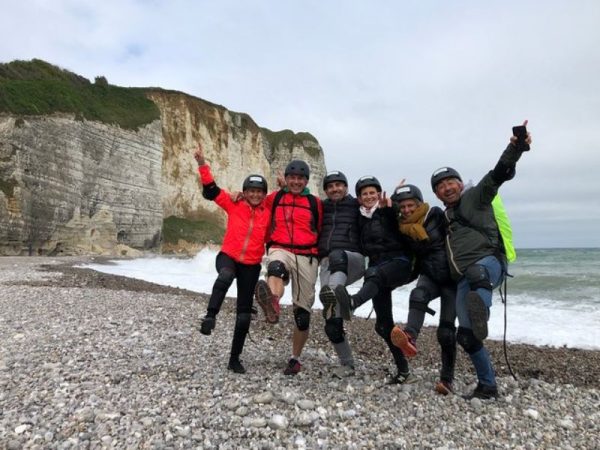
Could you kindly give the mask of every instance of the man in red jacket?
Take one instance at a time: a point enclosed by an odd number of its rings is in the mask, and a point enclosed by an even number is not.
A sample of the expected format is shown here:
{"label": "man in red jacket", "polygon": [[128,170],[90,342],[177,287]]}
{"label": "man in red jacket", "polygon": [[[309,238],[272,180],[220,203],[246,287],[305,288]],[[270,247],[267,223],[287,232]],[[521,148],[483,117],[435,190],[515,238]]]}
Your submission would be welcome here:
{"label": "man in red jacket", "polygon": [[318,235],[321,227],[322,207],[320,199],[310,193],[307,187],[310,171],[306,162],[299,160],[292,160],[285,169],[285,187],[268,195],[265,201],[266,207],[272,211],[270,235],[267,241],[267,281],[259,280],[256,286],[256,300],[263,310],[269,322],[277,323],[279,314],[279,300],[284,293],[285,286],[292,280],[292,297],[295,326],[292,339],[292,354],[284,371],[285,375],[296,375],[301,369],[300,356],[309,334],[311,311],[315,296],[315,287],[318,270]]}
{"label": "man in red jacket", "polygon": [[196,160],[205,198],[213,201],[228,213],[227,224],[221,250],[216,258],[216,267],[218,274],[210,297],[206,315],[202,321],[200,332],[205,335],[210,335],[216,324],[216,318],[226,294],[234,279],[237,279],[237,297],[236,320],[228,369],[238,373],[245,373],[245,369],[239,359],[250,326],[253,294],[260,272],[266,237],[270,221],[270,209],[265,207],[264,201],[267,191],[267,183],[263,176],[250,174],[243,182],[243,200],[236,202],[232,201],[228,192],[218,187],[215,182],[209,166],[205,161],[200,144],[194,155]]}

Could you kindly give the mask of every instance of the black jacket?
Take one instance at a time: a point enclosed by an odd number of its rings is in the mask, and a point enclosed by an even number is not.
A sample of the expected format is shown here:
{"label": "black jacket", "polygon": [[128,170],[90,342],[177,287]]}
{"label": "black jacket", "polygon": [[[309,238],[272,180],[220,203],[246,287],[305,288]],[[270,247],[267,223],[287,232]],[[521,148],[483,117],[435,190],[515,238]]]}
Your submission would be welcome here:
{"label": "black jacket", "polygon": [[437,284],[450,284],[452,281],[446,250],[446,222],[443,210],[436,206],[429,208],[424,220],[423,225],[428,236],[428,239],[424,241],[417,241],[407,237],[407,241],[417,260],[417,268],[418,272],[424,274]]}
{"label": "black jacket", "polygon": [[339,201],[333,202],[328,199],[323,200],[323,221],[318,243],[319,257],[327,257],[332,250],[338,249],[361,253],[359,230],[358,226],[359,210],[359,203],[354,197],[348,195]]}
{"label": "black jacket", "polygon": [[359,221],[361,245],[364,254],[369,257],[369,265],[377,264],[382,260],[389,259],[402,256],[410,258],[410,251],[407,244],[406,239],[399,231],[397,217],[398,213],[397,209],[394,205],[393,207],[377,208],[370,219],[362,215],[359,216]]}

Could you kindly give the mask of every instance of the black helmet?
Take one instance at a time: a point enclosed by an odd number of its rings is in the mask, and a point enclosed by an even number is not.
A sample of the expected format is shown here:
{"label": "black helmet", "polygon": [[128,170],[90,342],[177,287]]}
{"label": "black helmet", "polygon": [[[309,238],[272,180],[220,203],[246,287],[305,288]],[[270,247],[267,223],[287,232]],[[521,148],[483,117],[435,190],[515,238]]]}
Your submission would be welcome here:
{"label": "black helmet", "polygon": [[421,192],[419,188],[415,186],[410,184],[406,184],[396,188],[393,195],[391,196],[391,200],[396,203],[398,203],[404,200],[411,199],[415,199],[423,203],[423,197]]}
{"label": "black helmet", "polygon": [[455,178],[462,182],[462,179],[459,173],[454,169],[450,167],[443,167],[438,169],[432,174],[431,179],[431,187],[435,194],[437,184],[441,181],[445,179],[451,178]]}
{"label": "black helmet", "polygon": [[259,175],[250,175],[243,181],[243,191],[246,191],[247,189],[254,188],[260,189],[267,193],[268,189],[267,181],[263,176]]}
{"label": "black helmet", "polygon": [[363,176],[356,182],[355,188],[356,196],[359,197],[360,195],[360,191],[365,187],[371,186],[375,187],[378,192],[382,192],[382,188],[379,182],[376,177],[370,176]]}
{"label": "black helmet", "polygon": [[307,163],[301,160],[292,160],[287,166],[284,173],[284,176],[292,175],[293,174],[303,176],[308,180],[309,179],[310,171],[309,167]]}
{"label": "black helmet", "polygon": [[332,171],[327,173],[325,177],[323,179],[323,189],[325,190],[327,186],[327,184],[337,181],[339,182],[343,182],[346,186],[348,186],[348,182],[346,177],[342,172],[338,171]]}

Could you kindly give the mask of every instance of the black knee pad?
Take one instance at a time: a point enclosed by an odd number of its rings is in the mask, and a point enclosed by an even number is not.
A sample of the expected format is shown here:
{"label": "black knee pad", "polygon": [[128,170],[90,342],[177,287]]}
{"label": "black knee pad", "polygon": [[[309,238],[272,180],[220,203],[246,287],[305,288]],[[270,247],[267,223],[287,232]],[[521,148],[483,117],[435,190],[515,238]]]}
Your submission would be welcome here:
{"label": "black knee pad", "polygon": [[229,288],[233,282],[235,278],[235,273],[228,268],[224,268],[219,271],[218,276],[215,282],[215,288],[222,290],[226,292]]}
{"label": "black knee pad", "polygon": [[286,284],[289,279],[289,272],[286,268],[283,262],[276,260],[269,262],[267,269],[267,276],[274,276],[282,279]]}
{"label": "black knee pad", "polygon": [[294,310],[294,317],[297,328],[301,331],[305,331],[309,329],[310,323],[310,312],[309,312],[303,308],[297,307]]}
{"label": "black knee pad", "polygon": [[326,319],[325,328],[325,332],[330,341],[335,344],[340,343],[344,341],[344,337],[345,335],[343,325],[343,318],[332,318],[327,320]]}
{"label": "black knee pad", "polygon": [[376,267],[368,267],[365,272],[364,277],[364,282],[370,281],[375,283],[379,286],[383,285],[382,284],[382,279],[381,275]]}
{"label": "black knee pad", "polygon": [[421,287],[415,287],[411,292],[409,298],[409,309],[411,309],[428,313],[434,316],[435,311],[428,307],[428,305],[431,300],[431,294],[427,288]]}
{"label": "black knee pad", "polygon": [[475,353],[480,350],[483,346],[482,341],[476,339],[474,335],[472,330],[464,327],[459,327],[456,339],[463,349],[469,354]]}
{"label": "black knee pad", "polygon": [[439,325],[437,332],[437,340],[441,347],[450,347],[455,345],[456,341],[456,329],[453,323],[449,322],[442,321]]}
{"label": "black knee pad", "polygon": [[236,317],[235,328],[237,330],[246,330],[250,327],[251,319],[251,313],[245,313],[238,313]]}
{"label": "black knee pad", "polygon": [[375,330],[377,334],[381,336],[384,340],[386,340],[390,339],[390,334],[392,330],[393,326],[394,325],[385,324],[378,322],[376,322],[375,326]]}
{"label": "black knee pad", "polygon": [[331,273],[342,272],[347,275],[348,273],[348,258],[346,252],[342,250],[334,250],[328,255],[329,263],[329,272]]}
{"label": "black knee pad", "polygon": [[486,289],[492,291],[492,284],[490,280],[488,272],[484,266],[477,264],[473,264],[467,268],[465,272],[465,277],[472,291],[475,291],[480,288]]}

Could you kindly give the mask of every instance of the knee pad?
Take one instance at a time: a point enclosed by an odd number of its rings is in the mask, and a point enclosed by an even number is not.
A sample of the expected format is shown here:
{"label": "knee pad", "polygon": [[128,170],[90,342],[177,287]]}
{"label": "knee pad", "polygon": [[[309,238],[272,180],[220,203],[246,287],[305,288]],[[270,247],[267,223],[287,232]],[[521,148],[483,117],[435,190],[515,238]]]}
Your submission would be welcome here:
{"label": "knee pad", "polygon": [[294,310],[294,317],[297,328],[301,331],[305,331],[309,329],[310,323],[310,312],[300,307],[296,307]]}
{"label": "knee pad", "polygon": [[428,307],[428,305],[431,300],[431,294],[426,288],[422,287],[415,287],[411,292],[409,298],[409,309],[411,309],[428,313],[434,316],[435,311]]}
{"label": "knee pad", "polygon": [[342,272],[347,275],[348,273],[348,258],[346,252],[342,250],[334,250],[328,255],[329,261],[329,271],[331,274],[337,272]]}
{"label": "knee pad", "polygon": [[456,340],[456,329],[453,323],[449,322],[441,322],[437,330],[437,340],[441,347],[454,347]]}
{"label": "knee pad", "polygon": [[333,318],[326,320],[325,326],[325,332],[330,341],[335,344],[340,343],[344,341],[344,337],[345,335],[343,327],[343,318]]}
{"label": "knee pad", "polygon": [[476,339],[474,335],[472,330],[467,328],[459,327],[456,339],[461,346],[469,354],[473,354],[480,350],[484,346],[481,340]]}
{"label": "knee pad", "polygon": [[235,273],[228,268],[224,268],[219,271],[218,276],[215,282],[215,287],[226,292],[229,288],[233,282],[235,278]]}
{"label": "knee pad", "polygon": [[267,276],[274,276],[282,279],[286,284],[289,280],[289,272],[285,266],[283,262],[276,260],[269,262],[267,269]]}
{"label": "knee pad", "polygon": [[476,291],[477,289],[481,288],[492,291],[492,284],[489,278],[489,274],[484,266],[477,264],[473,264],[467,268],[465,272],[465,277],[472,291]]}
{"label": "knee pad", "polygon": [[237,330],[246,330],[250,327],[251,319],[251,313],[245,313],[238,313],[236,317],[235,328]]}
{"label": "knee pad", "polygon": [[364,278],[364,282],[371,281],[375,283],[379,286],[383,285],[382,284],[382,279],[380,274],[377,268],[375,267],[370,267],[365,271]]}
{"label": "knee pad", "polygon": [[392,331],[393,325],[386,324],[378,322],[376,322],[375,326],[375,330],[377,334],[381,336],[384,340],[389,340],[391,331]]}

